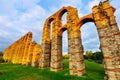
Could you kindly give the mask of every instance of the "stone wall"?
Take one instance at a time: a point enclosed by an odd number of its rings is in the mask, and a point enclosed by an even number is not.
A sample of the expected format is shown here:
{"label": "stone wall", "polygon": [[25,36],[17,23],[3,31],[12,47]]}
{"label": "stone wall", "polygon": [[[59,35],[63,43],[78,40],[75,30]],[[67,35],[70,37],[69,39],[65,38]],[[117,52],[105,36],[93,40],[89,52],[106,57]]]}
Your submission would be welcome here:
{"label": "stone wall", "polygon": [[29,32],[26,34],[18,40],[13,43],[13,44],[6,48],[4,52],[4,56],[3,57],[6,62],[11,62],[15,64],[21,64],[28,65],[32,65],[33,67],[38,66],[39,66],[40,59],[41,47],[40,45],[33,41],[32,40],[32,34],[33,33]]}

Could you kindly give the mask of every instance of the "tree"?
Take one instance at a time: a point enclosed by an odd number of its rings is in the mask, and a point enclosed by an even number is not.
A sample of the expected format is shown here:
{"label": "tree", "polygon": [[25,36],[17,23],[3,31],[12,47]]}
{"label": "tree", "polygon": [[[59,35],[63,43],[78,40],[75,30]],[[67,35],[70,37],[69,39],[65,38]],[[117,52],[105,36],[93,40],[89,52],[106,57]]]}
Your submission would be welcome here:
{"label": "tree", "polygon": [[96,51],[98,52],[94,52],[91,58],[93,60],[98,63],[102,63],[103,61],[103,56],[102,52]]}
{"label": "tree", "polygon": [[3,57],[3,52],[0,51],[0,63],[4,62]]}
{"label": "tree", "polygon": [[87,58],[85,59],[91,59],[91,58],[93,54],[93,52],[91,51],[86,51],[85,57]]}
{"label": "tree", "polygon": [[3,56],[3,52],[1,50],[0,52],[0,56]]}
{"label": "tree", "polygon": [[85,53],[84,58],[90,60],[90,61],[94,61],[98,63],[102,64],[103,60],[103,56],[102,52],[98,51],[93,53],[92,51],[86,51],[86,55]]}

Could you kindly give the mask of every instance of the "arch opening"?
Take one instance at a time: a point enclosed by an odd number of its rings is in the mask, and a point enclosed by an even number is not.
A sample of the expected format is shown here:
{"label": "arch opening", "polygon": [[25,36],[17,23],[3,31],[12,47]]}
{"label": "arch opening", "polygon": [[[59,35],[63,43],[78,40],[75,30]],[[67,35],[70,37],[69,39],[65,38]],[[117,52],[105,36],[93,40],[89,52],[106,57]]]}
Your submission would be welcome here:
{"label": "arch opening", "polygon": [[59,13],[58,20],[59,18],[62,22],[62,26],[64,26],[67,22],[67,12],[68,14],[67,9],[64,9]]}
{"label": "arch opening", "polygon": [[52,32],[53,22],[54,18],[50,18],[47,23],[47,25],[48,31],[50,35],[49,34],[51,40],[52,38]]}
{"label": "arch opening", "polygon": [[[87,22],[87,23],[85,22],[86,24],[82,25],[82,26],[80,30],[81,30],[81,39],[82,39],[82,45],[84,45],[84,51],[87,51],[87,50],[100,51],[100,41],[99,40],[98,32],[97,32],[96,26],[94,25],[94,23],[91,22]],[[88,26],[89,25],[89,26]],[[92,43],[93,43],[93,44]],[[91,44],[91,45],[90,44]],[[92,45],[93,45],[93,46]]]}
{"label": "arch opening", "polygon": [[62,28],[62,46],[61,44],[62,50],[62,57],[63,69],[66,70],[69,68],[69,63],[68,58],[69,60],[68,49],[68,32],[66,28]]}
{"label": "arch opening", "polygon": [[66,33],[68,33],[67,29],[63,28],[62,37],[62,53],[68,53],[68,34]]}
{"label": "arch opening", "polygon": [[58,19],[61,19],[63,15],[67,12],[67,9],[63,9],[59,14]]}
{"label": "arch opening", "polygon": [[[97,64],[95,65],[92,65],[92,64],[96,63],[95,62],[101,64],[103,63],[103,54],[100,49],[100,45],[99,36],[95,25],[91,20],[89,23],[89,20],[85,20],[83,21],[84,23],[80,29],[81,31],[81,38],[84,51],[84,54],[83,52],[85,61],[86,73],[90,74],[89,73],[89,71],[92,71],[98,74],[99,77],[99,75],[103,76],[104,78],[105,72],[104,74],[104,69],[103,65],[100,67],[100,66],[97,67],[97,66]],[[91,65],[88,65],[87,65],[90,61],[91,63],[92,61]],[[98,70],[96,69],[98,68],[99,67],[100,69]],[[97,68],[96,68],[95,67],[96,65]],[[102,75],[101,74],[102,71]]]}

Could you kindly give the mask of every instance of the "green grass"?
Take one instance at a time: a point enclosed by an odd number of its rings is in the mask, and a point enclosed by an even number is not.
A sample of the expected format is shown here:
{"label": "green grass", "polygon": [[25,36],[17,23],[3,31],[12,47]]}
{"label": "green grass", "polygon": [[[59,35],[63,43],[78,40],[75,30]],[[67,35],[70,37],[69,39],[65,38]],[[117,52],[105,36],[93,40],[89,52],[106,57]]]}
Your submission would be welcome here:
{"label": "green grass", "polygon": [[63,70],[58,72],[54,72],[50,71],[50,69],[49,68],[45,69],[40,69],[36,67],[37,68],[33,68],[30,66],[18,65],[10,63],[1,63],[0,66],[0,80],[103,80],[104,74],[104,69],[102,64],[98,64],[93,62],[90,62],[86,60],[85,62],[86,68],[87,73],[81,77],[73,76],[69,75],[69,70],[68,68],[69,64],[68,66],[68,61],[69,60],[65,59],[64,58],[63,63],[64,61]]}

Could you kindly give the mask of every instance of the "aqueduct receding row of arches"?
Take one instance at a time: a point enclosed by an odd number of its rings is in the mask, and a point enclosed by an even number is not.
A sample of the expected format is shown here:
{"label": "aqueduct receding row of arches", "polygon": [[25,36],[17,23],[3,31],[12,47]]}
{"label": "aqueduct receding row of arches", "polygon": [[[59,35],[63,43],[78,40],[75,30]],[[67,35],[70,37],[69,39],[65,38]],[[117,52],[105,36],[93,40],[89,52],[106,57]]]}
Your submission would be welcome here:
{"label": "aqueduct receding row of arches", "polygon": [[[69,63],[69,71],[71,75],[74,75],[81,76],[86,72],[84,62],[83,52],[84,54],[81,38],[81,33],[80,29],[82,26],[84,24],[88,22],[93,22],[96,26],[100,42],[100,48],[103,54],[104,58],[104,67],[107,80],[120,80],[120,38],[120,34],[115,18],[114,14],[115,10],[110,4],[108,0],[107,0],[103,2],[100,2],[99,6],[94,6],[92,9],[92,13],[85,16],[81,18],[78,17],[78,13],[76,8],[70,7],[71,6],[61,8],[61,9],[54,14],[48,18],[46,20],[44,25],[42,38],[41,51],[40,58],[39,67],[42,68],[50,67],[50,70],[53,71],[57,71],[62,70],[63,66],[62,59],[62,35],[65,30],[67,30],[68,34],[68,45]],[[61,19],[64,13],[67,13],[66,20],[67,20],[65,25],[62,25],[62,19]],[[50,34],[51,28],[49,28],[52,27],[52,37],[51,39],[50,37],[51,32]],[[52,26],[51,25],[52,22]]]}

